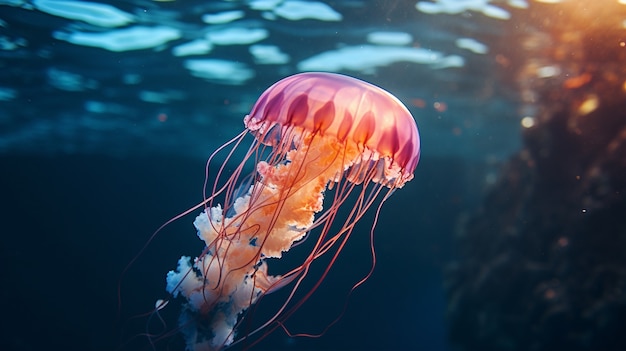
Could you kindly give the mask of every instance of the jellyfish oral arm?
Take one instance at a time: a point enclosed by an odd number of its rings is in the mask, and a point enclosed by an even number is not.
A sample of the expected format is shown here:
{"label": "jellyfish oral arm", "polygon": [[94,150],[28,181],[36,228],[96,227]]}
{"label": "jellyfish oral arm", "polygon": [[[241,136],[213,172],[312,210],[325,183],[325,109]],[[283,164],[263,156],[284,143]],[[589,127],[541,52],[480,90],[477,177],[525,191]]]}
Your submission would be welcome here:
{"label": "jellyfish oral arm", "polygon": [[[359,152],[326,141],[309,134],[306,140],[296,141],[298,147],[288,151],[272,165],[266,162],[258,162],[257,171],[259,178],[244,195],[236,199],[233,206],[234,212],[230,217],[225,217],[224,210],[220,205],[210,208],[200,214],[194,222],[199,236],[206,244],[205,254],[191,262],[190,257],[182,257],[179,261],[177,270],[169,272],[167,279],[167,291],[175,296],[182,295],[186,300],[191,313],[212,314],[210,327],[214,335],[209,342],[212,348],[218,349],[232,343],[238,316],[257,300],[259,296],[275,291],[289,284],[299,276],[295,273],[286,278],[268,275],[265,260],[269,258],[279,258],[304,236],[315,221],[315,214],[322,210],[324,191],[329,183],[353,164]],[[312,255],[319,256],[326,246],[320,240]],[[212,313],[216,310],[229,312]]]}

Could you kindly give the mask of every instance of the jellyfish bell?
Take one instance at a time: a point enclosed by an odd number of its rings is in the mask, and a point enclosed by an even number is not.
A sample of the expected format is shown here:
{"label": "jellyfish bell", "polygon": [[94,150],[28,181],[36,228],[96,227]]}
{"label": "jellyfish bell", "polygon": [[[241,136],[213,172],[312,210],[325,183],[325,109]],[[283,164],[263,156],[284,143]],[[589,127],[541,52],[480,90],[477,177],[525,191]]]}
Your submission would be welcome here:
{"label": "jellyfish bell", "polygon": [[[216,166],[212,164],[216,154],[209,157],[207,171],[215,170],[215,182],[208,188],[210,193],[202,204],[204,210],[193,222],[206,248],[194,259],[184,256],[178,262],[178,268],[167,275],[167,290],[173,298],[183,296],[184,305],[179,324],[189,350],[218,350],[254,337],[259,339],[278,327],[285,329],[284,323],[321,283],[354,230],[355,225],[383,193],[378,210],[393,190],[401,187],[412,178],[420,157],[420,142],[416,123],[407,108],[396,98],[381,88],[351,77],[329,73],[301,73],[286,78],[274,84],[263,93],[244,120],[245,130],[217,151],[226,153],[226,162]],[[280,289],[291,289],[285,299],[269,317],[255,327],[239,332],[247,310],[265,296]],[[268,265],[299,244],[306,236],[312,241],[307,247],[306,257],[281,275],[268,274]],[[312,287],[300,294],[311,267],[321,256],[328,256],[327,267],[319,277],[312,277]],[[236,150],[244,148],[244,153],[232,172],[227,172],[226,164],[235,160]],[[253,139],[246,149],[244,140],[251,135]],[[323,198],[331,188],[333,197]],[[371,273],[356,284],[360,285]],[[349,209],[340,213],[339,208]]]}
{"label": "jellyfish bell", "polygon": [[[263,93],[255,104],[250,114],[243,119],[248,130],[254,134],[260,142],[273,146],[279,141],[283,145],[289,145],[289,140],[282,140],[276,134],[276,130],[293,137],[303,134],[313,134],[323,137],[333,138],[340,143],[356,145],[364,155],[364,159],[369,158],[374,161],[380,158],[385,159],[388,180],[391,175],[399,176],[394,186],[400,187],[412,178],[420,156],[420,141],[416,124],[408,109],[394,96],[379,87],[351,77],[330,73],[313,72],[293,75],[274,84]],[[295,129],[296,133],[287,133]]]}

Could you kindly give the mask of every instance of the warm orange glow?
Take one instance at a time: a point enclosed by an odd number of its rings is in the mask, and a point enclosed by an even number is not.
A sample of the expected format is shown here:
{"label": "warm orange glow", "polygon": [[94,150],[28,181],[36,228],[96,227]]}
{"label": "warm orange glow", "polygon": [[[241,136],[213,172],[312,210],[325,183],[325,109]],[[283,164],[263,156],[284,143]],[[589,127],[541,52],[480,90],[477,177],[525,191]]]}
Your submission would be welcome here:
{"label": "warm orange glow", "polygon": [[567,79],[563,84],[564,87],[570,89],[578,88],[586,84],[591,81],[592,76],[588,73],[585,73],[578,76]]}
{"label": "warm orange glow", "polygon": [[594,111],[598,108],[599,104],[599,100],[597,96],[595,95],[591,95],[587,97],[587,99],[579,106],[578,110],[579,114],[584,115],[586,115]]}

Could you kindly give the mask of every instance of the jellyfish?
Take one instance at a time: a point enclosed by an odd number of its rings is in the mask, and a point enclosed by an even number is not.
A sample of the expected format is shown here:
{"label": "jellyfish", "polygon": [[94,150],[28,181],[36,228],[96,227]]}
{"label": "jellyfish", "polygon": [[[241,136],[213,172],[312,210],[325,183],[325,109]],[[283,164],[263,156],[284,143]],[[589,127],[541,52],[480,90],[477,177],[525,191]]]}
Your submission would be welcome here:
{"label": "jellyfish", "polygon": [[[179,327],[186,340],[187,350],[220,350],[248,338],[253,334],[278,328],[319,286],[353,232],[356,224],[374,203],[379,208],[395,189],[402,188],[412,177],[420,157],[420,142],[417,126],[411,114],[399,100],[385,90],[352,77],[331,73],[310,72],[297,74],[280,80],[264,91],[244,120],[245,130],[216,151],[207,161],[207,173],[214,173],[215,182],[205,185],[204,209],[194,221],[198,236],[205,244],[201,254],[194,258],[183,256],[178,262],[177,269],[167,273],[167,290],[173,298],[184,297]],[[290,289],[284,302],[275,308],[275,313],[256,329],[238,336],[238,330],[246,316],[246,311],[265,296],[280,289]],[[270,275],[267,268],[273,260],[280,259],[305,240],[308,244],[305,258],[280,275]],[[326,254],[328,266],[308,291],[296,294],[316,260]],[[219,152],[225,155],[225,162],[215,169],[211,167]],[[230,170],[227,165],[236,158],[240,161]],[[347,208],[340,216],[339,208]],[[371,231],[377,220],[378,210]]]}

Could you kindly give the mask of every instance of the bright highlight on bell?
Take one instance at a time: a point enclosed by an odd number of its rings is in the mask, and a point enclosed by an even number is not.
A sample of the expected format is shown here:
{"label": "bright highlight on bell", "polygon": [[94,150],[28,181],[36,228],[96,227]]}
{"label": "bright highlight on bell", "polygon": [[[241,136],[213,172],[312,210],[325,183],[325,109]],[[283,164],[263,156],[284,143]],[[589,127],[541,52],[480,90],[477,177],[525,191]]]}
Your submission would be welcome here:
{"label": "bright highlight on bell", "polygon": [[[380,88],[351,77],[328,73],[303,73],[288,77],[274,84],[263,93],[244,120],[246,129],[212,155],[207,168],[215,182],[207,190],[211,193],[203,203],[205,209],[193,222],[206,246],[198,258],[181,257],[176,270],[167,274],[167,290],[174,297],[183,296],[186,300],[178,326],[186,339],[188,350],[217,350],[244,340],[249,346],[281,326],[312,293],[326,276],[328,269],[320,276],[308,277],[309,268],[322,256],[330,257],[325,264],[332,266],[363,215],[379,199],[378,210],[394,189],[403,187],[412,178],[420,156],[420,142],[416,123],[407,108],[396,98]],[[275,308],[273,314],[256,324],[241,321],[261,315],[245,312],[256,303],[260,303],[264,296],[279,289],[292,290],[283,303]],[[289,260],[287,250],[308,249],[306,259],[295,264],[281,275],[269,276],[267,267],[276,259]],[[305,278],[314,279],[313,289],[297,294]],[[226,161],[218,166],[211,163],[219,152],[226,155]],[[306,238],[306,246],[294,246]],[[355,288],[367,278],[360,281],[355,277]],[[234,172],[226,165],[235,162]]]}

